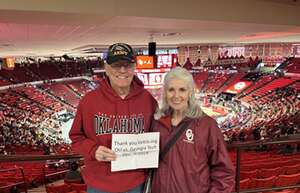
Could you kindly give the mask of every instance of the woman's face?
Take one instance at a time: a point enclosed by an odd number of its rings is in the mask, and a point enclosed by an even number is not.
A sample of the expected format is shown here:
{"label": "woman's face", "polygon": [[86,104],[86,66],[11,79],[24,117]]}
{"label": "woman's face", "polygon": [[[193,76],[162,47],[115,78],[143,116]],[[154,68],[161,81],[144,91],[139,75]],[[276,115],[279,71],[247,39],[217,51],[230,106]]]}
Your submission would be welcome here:
{"label": "woman's face", "polygon": [[171,79],[168,84],[166,89],[166,99],[169,106],[175,111],[183,112],[188,106],[188,103],[189,97],[191,93],[189,88],[187,84],[184,80],[176,79]]}

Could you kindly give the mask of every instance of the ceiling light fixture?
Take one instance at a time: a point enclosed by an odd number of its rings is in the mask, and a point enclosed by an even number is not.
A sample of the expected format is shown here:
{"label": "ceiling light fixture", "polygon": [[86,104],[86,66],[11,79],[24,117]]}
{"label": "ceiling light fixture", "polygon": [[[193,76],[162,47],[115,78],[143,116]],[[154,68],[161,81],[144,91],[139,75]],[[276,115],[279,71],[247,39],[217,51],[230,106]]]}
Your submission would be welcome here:
{"label": "ceiling light fixture", "polygon": [[180,35],[182,34],[178,32],[170,32],[168,33],[163,33],[160,35],[164,37],[169,36],[167,37],[171,36],[175,36]]}

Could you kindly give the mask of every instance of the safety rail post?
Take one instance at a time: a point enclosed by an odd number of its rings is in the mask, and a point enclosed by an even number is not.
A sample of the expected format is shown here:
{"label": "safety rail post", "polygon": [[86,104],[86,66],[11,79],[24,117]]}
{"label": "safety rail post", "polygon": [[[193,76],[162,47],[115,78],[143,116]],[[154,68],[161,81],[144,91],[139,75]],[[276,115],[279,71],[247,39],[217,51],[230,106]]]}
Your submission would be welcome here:
{"label": "safety rail post", "polygon": [[236,180],[235,187],[235,191],[238,193],[240,192],[240,156],[241,152],[239,151],[241,151],[240,147],[237,147],[236,152],[236,177],[235,182]]}
{"label": "safety rail post", "polygon": [[24,171],[22,167],[19,167],[19,168],[21,172],[24,184],[25,188],[25,193],[28,193],[28,189],[27,184],[25,177]]}
{"label": "safety rail post", "polygon": [[47,182],[46,173],[46,171],[45,167],[42,168],[43,174],[44,185],[46,186]]}

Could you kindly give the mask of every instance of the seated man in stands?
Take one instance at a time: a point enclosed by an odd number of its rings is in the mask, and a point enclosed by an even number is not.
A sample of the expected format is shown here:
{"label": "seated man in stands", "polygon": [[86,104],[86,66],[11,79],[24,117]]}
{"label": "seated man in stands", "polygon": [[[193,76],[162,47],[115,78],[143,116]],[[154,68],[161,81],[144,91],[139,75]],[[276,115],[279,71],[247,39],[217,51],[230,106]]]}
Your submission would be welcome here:
{"label": "seated man in stands", "polygon": [[9,193],[20,193],[20,192],[16,186],[12,186],[9,191]]}
{"label": "seated man in stands", "polygon": [[81,171],[78,171],[79,166],[77,162],[75,161],[73,161],[70,165],[70,169],[66,174],[64,179],[66,183],[84,183],[82,176],[80,172]]}

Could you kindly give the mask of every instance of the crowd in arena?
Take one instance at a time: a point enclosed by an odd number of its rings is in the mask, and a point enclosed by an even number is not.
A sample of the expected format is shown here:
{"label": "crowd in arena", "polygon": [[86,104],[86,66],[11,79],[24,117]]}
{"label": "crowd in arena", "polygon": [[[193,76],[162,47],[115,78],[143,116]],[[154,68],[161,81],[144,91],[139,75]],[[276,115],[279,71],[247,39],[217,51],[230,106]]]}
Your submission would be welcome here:
{"label": "crowd in arena", "polygon": [[54,153],[55,147],[62,146],[67,146],[65,142],[61,137],[60,123],[53,117],[51,116],[51,112],[44,112],[41,114],[39,114],[37,118],[34,112],[21,110],[1,103],[0,108],[0,119],[1,123],[0,128],[0,154],[24,154],[28,153],[47,154]]}
{"label": "crowd in arena", "polygon": [[[32,150],[41,149],[40,146],[48,154],[54,152],[54,147],[60,144],[68,145],[61,137],[61,120],[58,119],[57,112],[65,109],[69,112],[74,113],[79,100],[86,92],[96,87],[97,83],[84,79],[66,83],[58,83],[51,81],[51,78],[62,78],[67,72],[70,76],[80,76],[87,73],[91,73],[91,68],[96,66],[93,62],[89,61],[79,68],[79,62],[59,62],[59,68],[55,67],[53,71],[54,62],[43,62],[35,64],[23,64],[17,65],[17,71],[23,72],[29,69],[31,73],[23,73],[23,76],[16,76],[14,72],[6,71],[6,75],[1,77],[7,80],[6,84],[12,85],[17,83],[35,80],[40,80],[33,78],[42,77],[47,81],[42,85],[38,86],[27,83],[22,87],[16,88],[11,88],[0,92],[0,96],[2,101],[0,105],[0,119],[2,124],[0,126],[0,154],[13,154],[17,153],[14,147],[19,146],[30,146]],[[228,100],[225,95],[220,94],[220,88],[224,87],[229,80],[250,77],[249,74],[241,73],[224,68],[220,69],[217,62],[214,69],[213,66],[205,67],[199,71],[193,71],[193,75],[202,95],[207,96],[211,105],[218,105],[222,106],[228,110],[227,116],[223,121],[219,123],[222,129],[225,140],[229,142],[269,139],[275,139],[282,136],[295,134],[299,134],[299,93],[298,80],[286,87],[280,87],[269,91],[257,97],[253,92],[259,89],[263,84],[276,79],[276,75],[264,74],[257,76],[251,75],[253,81],[258,83],[237,97],[233,97]],[[256,58],[242,65],[244,67],[253,68],[260,59]],[[76,93],[77,98],[68,97],[71,93]],[[226,59],[220,58],[221,64],[226,63]],[[192,64],[188,62],[183,66],[187,68]],[[52,74],[47,73],[48,68],[52,68]],[[154,94],[157,99],[160,97],[155,90]],[[200,75],[208,78],[202,81]],[[99,80],[99,76],[95,76],[94,80]],[[236,58],[243,61],[246,59],[240,58]],[[1,75],[4,75],[4,71],[1,71]]]}

